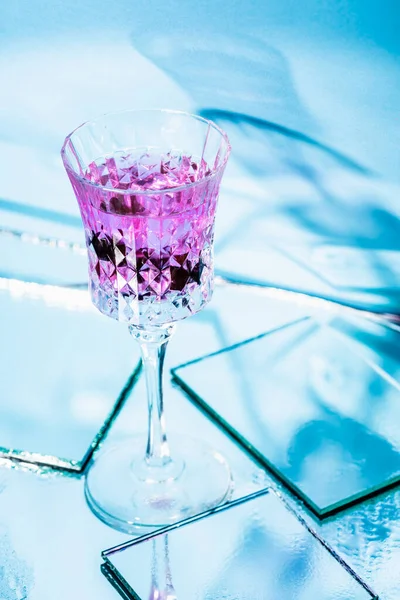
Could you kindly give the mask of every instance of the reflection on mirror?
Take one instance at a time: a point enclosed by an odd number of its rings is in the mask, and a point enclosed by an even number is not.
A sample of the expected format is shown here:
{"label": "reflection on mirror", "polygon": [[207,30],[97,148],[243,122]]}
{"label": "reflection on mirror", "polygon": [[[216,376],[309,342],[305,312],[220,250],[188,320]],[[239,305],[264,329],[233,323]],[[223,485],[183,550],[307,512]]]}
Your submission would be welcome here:
{"label": "reflection on mirror", "polygon": [[397,328],[358,318],[333,317],[305,318],[220,352],[177,368],[173,372],[174,378],[196,403],[200,405],[306,503],[309,508],[320,517],[325,517],[367,497],[394,485],[400,480],[400,434],[397,425],[400,414],[399,361],[398,352],[400,334]]}

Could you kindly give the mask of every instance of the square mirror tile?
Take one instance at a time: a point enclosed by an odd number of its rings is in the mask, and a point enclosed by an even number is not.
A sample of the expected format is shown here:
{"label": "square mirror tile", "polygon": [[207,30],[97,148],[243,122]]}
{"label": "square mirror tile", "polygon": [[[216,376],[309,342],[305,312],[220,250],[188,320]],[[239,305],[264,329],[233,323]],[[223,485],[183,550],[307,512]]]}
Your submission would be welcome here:
{"label": "square mirror tile", "polygon": [[309,600],[314,597],[320,600],[361,600],[375,597],[373,593],[344,563],[340,563],[335,557],[294,515],[273,492],[264,490],[233,502],[208,514],[168,528],[159,533],[135,540],[104,552],[103,572],[123,598],[138,600],[220,600]]}
{"label": "square mirror tile", "polygon": [[327,313],[304,318],[221,351],[173,369],[173,377],[195,403],[201,407],[306,504],[318,517],[325,517],[397,484],[400,480],[400,387],[399,383],[400,367],[400,333],[395,326],[381,324],[358,317],[331,316]]}
{"label": "square mirror tile", "polygon": [[106,433],[137,379],[139,371],[139,353],[126,328],[102,316],[91,306],[88,294],[84,292],[20,281],[4,279],[0,281],[0,311],[3,316],[0,344],[0,456],[17,458],[27,461],[64,468],[73,471],[81,471]]}

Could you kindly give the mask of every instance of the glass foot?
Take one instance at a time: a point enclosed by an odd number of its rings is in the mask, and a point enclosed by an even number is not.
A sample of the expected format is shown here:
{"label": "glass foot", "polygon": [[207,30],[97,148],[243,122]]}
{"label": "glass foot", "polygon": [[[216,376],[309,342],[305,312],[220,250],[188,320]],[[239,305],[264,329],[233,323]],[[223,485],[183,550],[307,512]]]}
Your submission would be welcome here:
{"label": "glass foot", "polygon": [[138,534],[168,525],[214,507],[228,499],[232,489],[232,481],[230,469],[223,456],[203,442],[181,436],[172,437],[171,451],[174,461],[166,467],[154,469],[146,467],[143,457],[146,446],[146,437],[131,438],[107,448],[99,454],[86,476],[85,493],[89,506],[96,516],[109,526],[127,533]]}

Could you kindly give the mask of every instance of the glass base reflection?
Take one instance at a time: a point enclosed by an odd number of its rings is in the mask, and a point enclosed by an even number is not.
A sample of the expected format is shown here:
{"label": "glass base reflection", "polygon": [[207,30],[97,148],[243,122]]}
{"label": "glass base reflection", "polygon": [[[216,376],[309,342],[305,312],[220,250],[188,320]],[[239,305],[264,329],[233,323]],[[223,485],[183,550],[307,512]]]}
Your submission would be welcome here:
{"label": "glass base reflection", "polygon": [[348,565],[338,560],[329,547],[325,545],[292,514],[273,492],[263,490],[228,503],[224,506],[193,519],[126,543],[103,552],[104,566],[103,572],[122,597],[137,600],[179,600],[218,599],[263,600],[279,599],[293,600],[317,598],[321,600],[365,600],[377,597]]}

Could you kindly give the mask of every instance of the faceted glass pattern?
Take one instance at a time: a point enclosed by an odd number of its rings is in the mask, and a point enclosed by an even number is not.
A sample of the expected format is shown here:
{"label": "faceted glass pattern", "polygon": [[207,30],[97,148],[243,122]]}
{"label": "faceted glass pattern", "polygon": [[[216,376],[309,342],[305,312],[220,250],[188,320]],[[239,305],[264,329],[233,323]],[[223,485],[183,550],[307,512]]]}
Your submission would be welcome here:
{"label": "faceted glass pattern", "polygon": [[375,596],[321,544],[286,508],[273,492],[268,493],[264,491],[252,495],[199,520],[194,521],[143,540],[134,541],[114,550],[103,552],[106,564],[105,574],[124,598],[131,598],[135,600],[209,600],[214,599],[239,600],[311,600],[366,600]]}
{"label": "faceted glass pattern", "polygon": [[116,319],[140,326],[158,325],[179,320],[199,311],[211,297],[213,282],[213,248],[214,220],[220,182],[229,152],[229,144],[220,131],[207,121],[168,111],[129,111],[110,115],[79,128],[67,138],[62,155],[79,204],[84,225],[89,256],[90,288],[93,302],[101,312]]}

